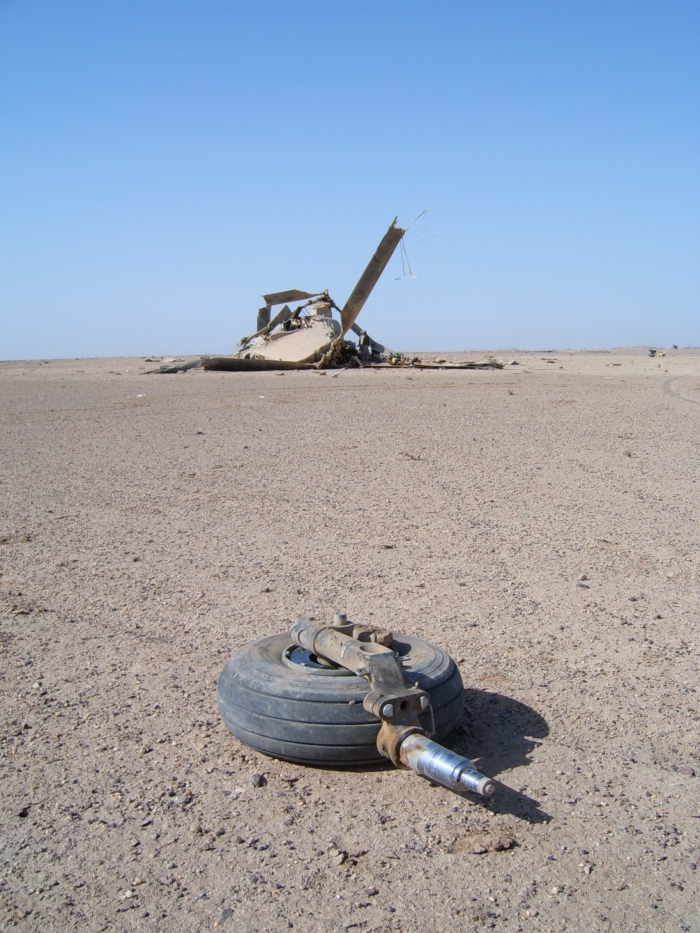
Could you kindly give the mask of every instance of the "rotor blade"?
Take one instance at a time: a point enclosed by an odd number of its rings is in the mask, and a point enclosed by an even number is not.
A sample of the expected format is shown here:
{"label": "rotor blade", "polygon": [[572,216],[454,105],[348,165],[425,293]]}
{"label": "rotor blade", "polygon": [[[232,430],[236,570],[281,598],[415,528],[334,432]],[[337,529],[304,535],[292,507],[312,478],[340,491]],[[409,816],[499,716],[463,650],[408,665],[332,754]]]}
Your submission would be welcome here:
{"label": "rotor blade", "polygon": [[342,336],[346,333],[353,324],[389,261],[405,232],[404,228],[396,227],[396,217],[382,239],[374,255],[360,278],[342,310],[341,318]]}
{"label": "rotor blade", "polygon": [[288,290],[277,293],[266,294],[262,296],[266,303],[270,305],[282,304],[288,302],[292,302],[309,299],[313,298],[322,294],[321,292],[315,292],[311,293],[299,290]]}

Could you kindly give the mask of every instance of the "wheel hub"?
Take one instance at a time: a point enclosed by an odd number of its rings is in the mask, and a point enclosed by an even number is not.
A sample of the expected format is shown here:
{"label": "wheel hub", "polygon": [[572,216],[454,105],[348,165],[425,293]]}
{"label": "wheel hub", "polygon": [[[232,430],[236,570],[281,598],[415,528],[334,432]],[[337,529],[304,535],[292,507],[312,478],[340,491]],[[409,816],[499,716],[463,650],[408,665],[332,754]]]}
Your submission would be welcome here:
{"label": "wheel hub", "polygon": [[340,667],[317,656],[306,649],[291,644],[282,654],[282,660],[285,666],[293,670],[315,675],[328,676],[338,676],[353,677],[357,676],[346,668]]}

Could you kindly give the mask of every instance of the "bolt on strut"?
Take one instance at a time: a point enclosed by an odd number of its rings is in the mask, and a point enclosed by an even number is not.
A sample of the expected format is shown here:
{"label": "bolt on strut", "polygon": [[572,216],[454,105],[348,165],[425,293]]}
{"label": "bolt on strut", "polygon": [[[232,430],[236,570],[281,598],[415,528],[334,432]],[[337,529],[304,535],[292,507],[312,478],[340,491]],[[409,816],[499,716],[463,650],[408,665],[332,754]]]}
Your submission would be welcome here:
{"label": "bolt on strut", "polygon": [[[377,749],[396,766],[408,768],[455,791],[467,790],[488,798],[495,791],[495,782],[479,772],[471,761],[443,747],[428,737],[435,732],[430,695],[416,686],[407,685],[393,651],[390,647],[393,635],[387,631],[349,622],[345,613],[336,613],[332,625],[318,626],[305,619],[300,620],[291,628],[291,638],[296,645],[364,677],[370,688],[363,702],[364,708],[383,722],[377,738]],[[429,734],[418,719],[429,716],[431,728]]]}

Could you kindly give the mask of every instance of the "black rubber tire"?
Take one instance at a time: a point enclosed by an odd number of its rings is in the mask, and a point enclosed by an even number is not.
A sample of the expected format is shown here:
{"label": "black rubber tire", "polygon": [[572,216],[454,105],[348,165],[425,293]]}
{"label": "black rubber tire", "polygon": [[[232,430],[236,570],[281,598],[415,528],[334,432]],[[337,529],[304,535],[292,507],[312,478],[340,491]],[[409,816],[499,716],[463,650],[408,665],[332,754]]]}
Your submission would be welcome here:
{"label": "black rubber tire", "polygon": [[[386,761],[377,750],[376,743],[380,722],[363,708],[362,701],[368,690],[367,680],[343,670],[323,673],[316,664],[309,670],[292,663],[291,658],[302,657],[305,653],[293,645],[287,633],[259,640],[243,647],[228,661],[219,678],[217,695],[219,710],[227,727],[240,741],[262,753],[295,763],[331,766],[367,765]],[[436,741],[444,738],[454,727],[461,713],[463,688],[459,670],[445,651],[423,640],[404,635],[396,635],[391,647],[400,653],[405,678],[430,694],[434,716]]]}

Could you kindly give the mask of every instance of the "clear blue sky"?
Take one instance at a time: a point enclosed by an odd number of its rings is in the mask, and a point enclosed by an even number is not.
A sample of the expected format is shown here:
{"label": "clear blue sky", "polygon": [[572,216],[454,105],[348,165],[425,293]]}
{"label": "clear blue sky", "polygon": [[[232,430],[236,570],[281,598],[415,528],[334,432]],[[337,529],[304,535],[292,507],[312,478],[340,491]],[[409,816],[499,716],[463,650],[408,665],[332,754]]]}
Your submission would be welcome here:
{"label": "clear blue sky", "polygon": [[328,289],[342,305],[392,218],[408,223],[424,207],[432,208],[405,241],[418,280],[395,281],[402,268],[396,256],[359,319],[372,335],[398,349],[577,348],[634,345],[700,344],[700,4],[692,2],[294,2],[29,3],[0,0],[0,358],[227,352],[253,325],[262,292],[289,288]]}

